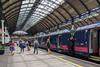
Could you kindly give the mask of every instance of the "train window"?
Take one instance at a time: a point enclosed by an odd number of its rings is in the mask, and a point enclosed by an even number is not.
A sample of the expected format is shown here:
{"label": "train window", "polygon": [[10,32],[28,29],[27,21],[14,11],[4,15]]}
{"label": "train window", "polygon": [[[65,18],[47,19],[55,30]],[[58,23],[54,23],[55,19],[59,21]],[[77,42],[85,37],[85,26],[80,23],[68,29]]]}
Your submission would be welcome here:
{"label": "train window", "polygon": [[88,30],[85,30],[85,32],[88,32]]}
{"label": "train window", "polygon": [[81,45],[84,45],[84,43],[81,43]]}
{"label": "train window", "polygon": [[88,44],[86,40],[85,44]]}
{"label": "train window", "polygon": [[77,32],[76,32],[75,36],[76,40],[76,44],[78,45],[82,45],[87,46],[87,45],[89,41],[88,37],[89,39],[89,32],[88,31],[90,30],[82,30]]}

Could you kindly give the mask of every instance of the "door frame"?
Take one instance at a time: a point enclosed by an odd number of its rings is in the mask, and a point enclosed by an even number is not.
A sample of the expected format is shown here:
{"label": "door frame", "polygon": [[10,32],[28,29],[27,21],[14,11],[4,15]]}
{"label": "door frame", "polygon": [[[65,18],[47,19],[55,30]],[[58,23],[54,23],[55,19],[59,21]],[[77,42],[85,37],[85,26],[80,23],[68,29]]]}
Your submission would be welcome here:
{"label": "door frame", "polygon": [[98,31],[97,37],[98,35],[97,39],[98,37],[98,43],[97,41],[98,47],[98,56],[100,56],[100,29],[96,30]]}

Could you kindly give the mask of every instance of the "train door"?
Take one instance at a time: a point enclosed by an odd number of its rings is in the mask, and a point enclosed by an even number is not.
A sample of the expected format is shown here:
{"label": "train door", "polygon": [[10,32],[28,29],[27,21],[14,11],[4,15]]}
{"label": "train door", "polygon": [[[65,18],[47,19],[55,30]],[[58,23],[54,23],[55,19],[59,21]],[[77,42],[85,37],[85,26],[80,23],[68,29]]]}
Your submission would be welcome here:
{"label": "train door", "polygon": [[57,43],[58,41],[58,35],[53,35],[50,37],[51,47],[50,45],[51,49],[56,50],[58,45]]}
{"label": "train door", "polygon": [[92,55],[97,56],[99,56],[99,39],[98,35],[99,37],[98,30],[92,30],[91,39],[91,43]]}
{"label": "train door", "polygon": [[98,47],[99,57],[100,55],[100,30],[98,30],[98,43],[99,49]]}
{"label": "train door", "polygon": [[89,44],[89,40],[90,30],[78,30],[80,31],[76,31],[75,36],[75,47],[74,45],[75,49],[75,54],[77,54],[81,56],[88,57],[89,55],[89,46],[88,48]]}

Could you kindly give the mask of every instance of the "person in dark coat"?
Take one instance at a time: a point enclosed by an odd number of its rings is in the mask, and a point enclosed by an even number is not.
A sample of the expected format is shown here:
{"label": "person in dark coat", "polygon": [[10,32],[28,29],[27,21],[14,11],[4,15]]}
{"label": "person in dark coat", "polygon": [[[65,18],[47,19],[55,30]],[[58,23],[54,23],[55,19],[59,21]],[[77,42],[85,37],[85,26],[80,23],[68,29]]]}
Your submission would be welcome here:
{"label": "person in dark coat", "polygon": [[51,52],[50,47],[51,42],[50,44],[50,36],[49,36],[46,43],[48,54],[52,53]]}
{"label": "person in dark coat", "polygon": [[26,47],[26,45],[24,41],[20,41],[20,46],[19,44],[20,49],[20,53],[24,52],[24,50]]}

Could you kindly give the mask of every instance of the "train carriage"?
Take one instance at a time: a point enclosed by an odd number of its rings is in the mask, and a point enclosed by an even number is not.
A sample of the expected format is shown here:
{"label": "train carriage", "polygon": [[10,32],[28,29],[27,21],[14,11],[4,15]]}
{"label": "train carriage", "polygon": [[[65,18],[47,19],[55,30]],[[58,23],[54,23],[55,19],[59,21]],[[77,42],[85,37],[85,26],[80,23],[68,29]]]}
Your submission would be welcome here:
{"label": "train carriage", "polygon": [[59,44],[61,51],[61,52],[65,53],[69,52],[70,48],[69,50],[69,46],[70,44],[68,39],[70,38],[70,33],[62,33],[64,34],[60,34],[59,37],[59,42],[60,46]]}
{"label": "train carriage", "polygon": [[46,49],[46,43],[48,36],[42,36],[44,37],[39,37],[39,41],[40,45],[39,47]]}
{"label": "train carriage", "polygon": [[[71,32],[66,31],[65,33],[64,31],[62,32],[59,31],[59,33],[51,34],[47,34],[49,35],[44,36],[40,39],[42,39],[42,42],[46,43],[48,36],[50,36],[51,46],[50,48],[53,50],[55,50],[55,51],[64,53],[76,56],[81,57],[81,56],[87,58],[93,58],[91,57],[96,56],[96,58],[100,56],[100,23],[95,23],[97,24],[92,24],[87,26],[81,27],[79,27],[76,31],[74,35],[75,42],[73,46],[74,48],[71,47],[71,45],[72,45],[70,40],[69,40],[71,36]],[[41,47],[46,48],[46,47],[47,46],[41,45]],[[74,54],[71,54],[72,53]]]}
{"label": "train carriage", "polygon": [[55,50],[57,50],[58,46],[58,42],[57,38],[58,40],[58,35],[54,35],[50,36],[50,42],[51,44],[50,49]]}
{"label": "train carriage", "polygon": [[75,42],[74,51],[75,49],[75,54],[78,54],[79,55],[88,57],[89,55],[89,41],[90,37],[89,39],[90,34],[90,30],[79,30],[81,31],[77,31],[75,34],[75,40],[76,38]]}

